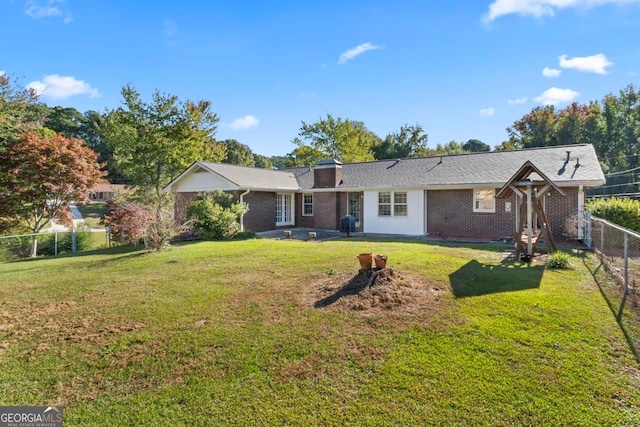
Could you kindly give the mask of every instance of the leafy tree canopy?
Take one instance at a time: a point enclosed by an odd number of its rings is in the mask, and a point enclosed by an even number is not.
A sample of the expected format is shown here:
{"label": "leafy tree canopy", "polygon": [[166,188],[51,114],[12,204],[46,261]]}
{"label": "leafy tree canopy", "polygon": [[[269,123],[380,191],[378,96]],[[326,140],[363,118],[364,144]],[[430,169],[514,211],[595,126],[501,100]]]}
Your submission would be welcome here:
{"label": "leafy tree canopy", "polygon": [[415,157],[425,149],[428,140],[428,136],[420,125],[417,124],[412,126],[408,125],[404,125],[396,132],[389,133],[381,143],[374,146],[372,150],[376,160]]}
{"label": "leafy tree canopy", "polygon": [[490,151],[491,147],[487,144],[479,140],[475,139],[470,139],[462,145],[463,150],[467,151],[468,152],[477,152]]}
{"label": "leafy tree canopy", "polygon": [[308,146],[322,154],[321,158],[332,158],[346,163],[367,161],[374,160],[372,148],[380,143],[380,138],[365,127],[364,123],[347,119],[335,118],[328,113],[325,119],[321,118],[317,122],[310,124],[303,121],[299,133],[299,138],[294,139],[293,143],[299,147]]}
{"label": "leafy tree canopy", "polygon": [[234,139],[228,139],[221,142],[226,146],[226,158],[222,161],[225,163],[243,166],[254,167],[255,163],[254,154],[249,146],[241,143]]}
{"label": "leafy tree canopy", "polygon": [[143,101],[137,91],[132,86],[128,85],[122,88],[123,106],[110,112],[102,129],[103,136],[113,150],[113,160],[116,167],[129,179],[130,183],[143,190],[153,190],[159,198],[163,187],[196,160],[205,160],[219,162],[225,158],[225,146],[215,142],[214,136],[219,116],[212,112],[210,103],[206,101],[181,101],[175,96],[155,92],[150,102]]}

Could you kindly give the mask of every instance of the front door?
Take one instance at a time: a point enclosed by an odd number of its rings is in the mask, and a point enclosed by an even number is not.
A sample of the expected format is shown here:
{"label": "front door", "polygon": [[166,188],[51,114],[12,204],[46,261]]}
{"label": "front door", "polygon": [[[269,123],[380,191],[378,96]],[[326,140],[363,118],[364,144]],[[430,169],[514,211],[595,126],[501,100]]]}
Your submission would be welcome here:
{"label": "front door", "polygon": [[362,193],[348,193],[348,215],[354,216],[356,229],[359,231],[362,231],[362,220],[361,203]]}

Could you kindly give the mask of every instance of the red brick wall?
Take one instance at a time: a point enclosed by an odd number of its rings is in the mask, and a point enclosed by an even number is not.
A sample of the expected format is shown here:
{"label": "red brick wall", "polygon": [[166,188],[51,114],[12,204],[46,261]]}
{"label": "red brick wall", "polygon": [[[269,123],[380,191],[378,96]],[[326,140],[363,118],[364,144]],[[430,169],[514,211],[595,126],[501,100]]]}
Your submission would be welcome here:
{"label": "red brick wall", "polygon": [[257,232],[262,231],[272,230],[276,229],[276,194],[269,192],[252,192],[243,197],[243,201],[249,205],[249,210],[244,217],[244,230]]}
{"label": "red brick wall", "polygon": [[186,212],[188,207],[192,202],[194,198],[198,193],[196,192],[181,192],[177,193],[174,193],[175,198],[174,201],[174,217],[179,223],[183,223],[186,219]]}
{"label": "red brick wall", "polygon": [[317,208],[317,201],[315,193],[314,196],[314,216],[303,216],[303,194],[295,194],[295,207],[296,219],[295,224],[299,227],[310,228],[314,228],[314,222],[315,212]]}
{"label": "red brick wall", "polygon": [[578,212],[578,188],[561,188],[566,195],[564,198],[554,191],[551,196],[546,198],[545,205],[546,203],[545,211],[554,237],[561,240],[575,240],[577,237],[577,225],[575,220]]}
{"label": "red brick wall", "polygon": [[343,176],[342,167],[319,167],[314,169],[314,188],[335,188],[339,184]]}
{"label": "red brick wall", "polygon": [[[516,231],[516,212],[518,208],[515,194],[507,199],[496,199],[496,213],[473,213],[473,189],[465,190],[427,190],[427,229],[430,236],[455,236],[496,239],[513,236]],[[562,197],[556,193],[546,199],[546,212],[553,235],[556,239],[568,240],[567,234],[572,224],[565,225],[567,219],[577,214],[577,188],[565,189],[566,197]],[[505,212],[505,202],[511,202],[511,213]]]}
{"label": "red brick wall", "polygon": [[330,230],[335,230],[339,229],[340,205],[340,192],[319,192],[314,194],[314,228]]}

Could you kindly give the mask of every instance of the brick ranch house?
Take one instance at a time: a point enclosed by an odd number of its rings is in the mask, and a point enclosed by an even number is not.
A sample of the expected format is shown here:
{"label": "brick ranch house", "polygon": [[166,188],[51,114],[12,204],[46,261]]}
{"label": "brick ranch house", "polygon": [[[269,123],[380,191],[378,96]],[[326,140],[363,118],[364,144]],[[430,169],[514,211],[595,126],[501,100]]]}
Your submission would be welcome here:
{"label": "brick ranch house", "polygon": [[575,239],[582,234],[576,218],[583,212],[586,188],[604,185],[605,178],[592,145],[583,144],[518,150],[344,164],[334,160],[322,160],[314,166],[277,170],[270,170],[196,161],[164,189],[176,195],[176,217],[184,218],[187,207],[196,194],[220,189],[231,193],[249,205],[249,212],[241,219],[245,230],[262,231],[292,227],[303,227],[332,230],[339,229],[339,218],[349,213],[355,217],[358,230],[368,233],[382,233],[499,239],[513,236],[517,228],[520,198],[515,193],[506,199],[495,199],[496,193],[528,160],[565,193],[564,197],[557,193],[549,193],[543,197],[543,204],[554,236],[561,240]]}

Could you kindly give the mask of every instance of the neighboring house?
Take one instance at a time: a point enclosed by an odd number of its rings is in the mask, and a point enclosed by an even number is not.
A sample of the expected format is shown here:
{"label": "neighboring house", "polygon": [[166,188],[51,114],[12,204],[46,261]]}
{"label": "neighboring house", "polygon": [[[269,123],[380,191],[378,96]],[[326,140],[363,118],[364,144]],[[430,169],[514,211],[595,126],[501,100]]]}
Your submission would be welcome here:
{"label": "neighboring house", "polygon": [[125,185],[117,184],[110,184],[98,184],[90,190],[89,198],[92,200],[103,201],[107,201],[112,200],[116,193],[121,192],[125,190]]}
{"label": "neighboring house", "polygon": [[457,155],[344,164],[334,160],[324,160],[311,167],[276,170],[268,170],[196,161],[164,189],[176,194],[176,216],[184,218],[186,208],[196,194],[221,189],[234,194],[249,205],[249,211],[243,218],[245,230],[261,231],[293,226],[335,230],[339,228],[339,217],[348,214],[355,216],[358,229],[367,233],[388,233],[406,235],[428,235],[454,237],[501,238],[512,237],[517,229],[519,197],[515,194],[506,199],[495,199],[496,193],[528,160],[565,192],[565,197],[551,193],[542,200],[554,237],[565,240],[577,238],[581,230],[576,219],[583,209],[586,188],[604,185],[605,179],[592,145],[571,145],[522,150],[474,153]]}

